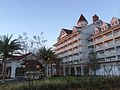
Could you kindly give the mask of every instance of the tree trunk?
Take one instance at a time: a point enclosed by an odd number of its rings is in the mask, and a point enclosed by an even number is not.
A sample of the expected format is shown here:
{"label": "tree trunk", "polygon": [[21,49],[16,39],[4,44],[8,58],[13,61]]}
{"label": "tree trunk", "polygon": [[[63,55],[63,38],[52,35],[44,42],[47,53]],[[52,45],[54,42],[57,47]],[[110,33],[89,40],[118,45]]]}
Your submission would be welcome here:
{"label": "tree trunk", "polygon": [[[48,70],[47,71],[48,71],[48,77],[51,77],[52,76],[52,64],[51,63],[48,64]],[[50,67],[50,69],[49,68]],[[49,70],[50,70],[50,71]]]}
{"label": "tree trunk", "polygon": [[59,75],[59,67],[57,67],[56,70],[56,75]]}
{"label": "tree trunk", "polygon": [[51,75],[49,76],[52,76],[52,62],[50,65],[50,73]]}
{"label": "tree trunk", "polygon": [[94,76],[96,76],[96,70],[94,70]]}
{"label": "tree trunk", "polygon": [[6,62],[5,57],[3,57],[2,64],[3,65],[2,72],[2,83],[6,83],[5,82],[6,72],[5,74],[6,70]]}
{"label": "tree trunk", "polygon": [[48,77],[48,64],[46,64],[47,68],[46,69],[46,77]]}

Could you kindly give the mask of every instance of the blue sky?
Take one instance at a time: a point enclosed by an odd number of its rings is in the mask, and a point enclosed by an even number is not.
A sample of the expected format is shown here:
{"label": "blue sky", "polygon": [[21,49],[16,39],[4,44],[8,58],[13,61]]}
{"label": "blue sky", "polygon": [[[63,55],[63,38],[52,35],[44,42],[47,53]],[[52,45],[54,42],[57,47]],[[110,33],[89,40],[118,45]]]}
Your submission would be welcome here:
{"label": "blue sky", "polygon": [[120,0],[0,0],[0,35],[9,34],[14,34],[15,38],[18,34],[23,34],[21,33],[25,32],[30,36],[34,35],[38,35],[42,32],[44,32],[44,37],[49,41],[45,44],[47,44],[47,46],[51,46],[55,43],[58,36],[61,30],[61,28],[66,28],[71,29],[76,23],[81,14],[83,14],[90,24],[92,21],[92,16],[95,14],[97,14],[100,18],[101,19],[107,22],[110,22],[111,18],[114,17],[119,17],[120,19]]}

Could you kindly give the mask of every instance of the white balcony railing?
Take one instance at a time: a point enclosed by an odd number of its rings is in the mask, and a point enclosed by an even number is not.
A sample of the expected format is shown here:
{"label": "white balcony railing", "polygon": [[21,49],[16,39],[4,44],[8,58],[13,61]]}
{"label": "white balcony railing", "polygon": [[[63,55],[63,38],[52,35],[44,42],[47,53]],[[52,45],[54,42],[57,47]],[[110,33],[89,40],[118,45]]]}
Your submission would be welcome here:
{"label": "white balcony railing", "polygon": [[74,45],[73,43],[73,47],[75,47],[79,46],[79,43],[75,43]]}
{"label": "white balcony railing", "polygon": [[104,48],[107,49],[115,46],[112,44],[110,45],[105,45]]}
{"label": "white balcony railing", "polygon": [[100,47],[95,48],[95,51],[103,50],[105,48],[102,46]]}
{"label": "white balcony railing", "polygon": [[120,31],[118,32],[117,32],[113,34],[114,38],[119,37],[120,37]]}
{"label": "white balcony railing", "polygon": [[103,42],[103,38],[99,39],[97,39],[95,40],[95,44],[97,44]]}
{"label": "white balcony railing", "polygon": [[99,54],[98,53],[97,58],[104,58],[106,56],[103,54]]}
{"label": "white balcony railing", "polygon": [[68,61],[73,61],[73,59],[74,58],[70,57],[69,56]]}
{"label": "white balcony railing", "polygon": [[116,46],[120,46],[120,41],[116,41],[118,42],[115,42]]}
{"label": "white balcony railing", "polygon": [[70,51],[66,53],[68,53],[68,55],[72,55],[73,53],[74,52]]}
{"label": "white balcony railing", "polygon": [[79,49],[75,49],[74,51],[73,49],[73,54],[80,52],[77,50]]}
{"label": "white balcony railing", "polygon": [[108,36],[104,36],[103,39],[105,41],[109,41],[107,40],[113,39],[112,35]]}
{"label": "white balcony railing", "polygon": [[65,48],[68,49],[66,50],[72,49],[72,45],[69,46]]}
{"label": "white balcony railing", "polygon": [[114,56],[117,54],[115,53],[105,53],[106,58],[107,57]]}
{"label": "white balcony railing", "polygon": [[89,42],[88,46],[94,45],[94,43],[93,42]]}
{"label": "white balcony railing", "polygon": [[79,56],[75,56],[74,59],[75,60],[79,60],[81,58]]}
{"label": "white balcony railing", "polygon": [[78,40],[78,37],[75,37],[71,40],[74,41]]}

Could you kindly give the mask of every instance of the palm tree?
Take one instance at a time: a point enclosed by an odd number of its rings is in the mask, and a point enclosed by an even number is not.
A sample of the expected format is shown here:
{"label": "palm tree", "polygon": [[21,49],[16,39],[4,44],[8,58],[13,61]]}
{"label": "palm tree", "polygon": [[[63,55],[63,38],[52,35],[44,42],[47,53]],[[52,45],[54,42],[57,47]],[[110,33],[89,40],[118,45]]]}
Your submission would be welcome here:
{"label": "palm tree", "polygon": [[3,83],[5,83],[5,79],[6,73],[5,74],[6,70],[5,71],[6,68],[6,58],[10,55],[12,55],[15,51],[20,50],[21,50],[21,45],[19,41],[17,40],[19,39],[13,39],[12,41],[12,35],[8,36],[9,35],[3,35],[5,36],[1,36],[0,39],[0,53],[2,57],[3,67],[2,71],[3,79]]}
{"label": "palm tree", "polygon": [[45,47],[41,47],[43,48],[40,48],[37,55],[39,59],[43,61],[45,64],[47,69],[46,70],[46,75],[48,78],[48,66],[49,64],[51,68],[50,71],[51,69],[50,73],[52,76],[52,64],[55,63],[56,58],[56,54],[55,56],[53,49],[52,51],[52,48],[48,48],[48,49]]}

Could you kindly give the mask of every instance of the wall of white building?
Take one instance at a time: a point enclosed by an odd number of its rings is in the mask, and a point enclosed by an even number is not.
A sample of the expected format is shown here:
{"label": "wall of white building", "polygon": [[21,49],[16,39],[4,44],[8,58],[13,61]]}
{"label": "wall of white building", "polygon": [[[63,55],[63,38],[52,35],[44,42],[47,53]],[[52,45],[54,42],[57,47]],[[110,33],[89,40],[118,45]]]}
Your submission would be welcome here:
{"label": "wall of white building", "polygon": [[7,67],[11,67],[10,79],[11,78],[15,78],[16,74],[16,71],[17,67],[20,67],[22,62],[20,61],[13,60],[6,63],[6,69]]}

